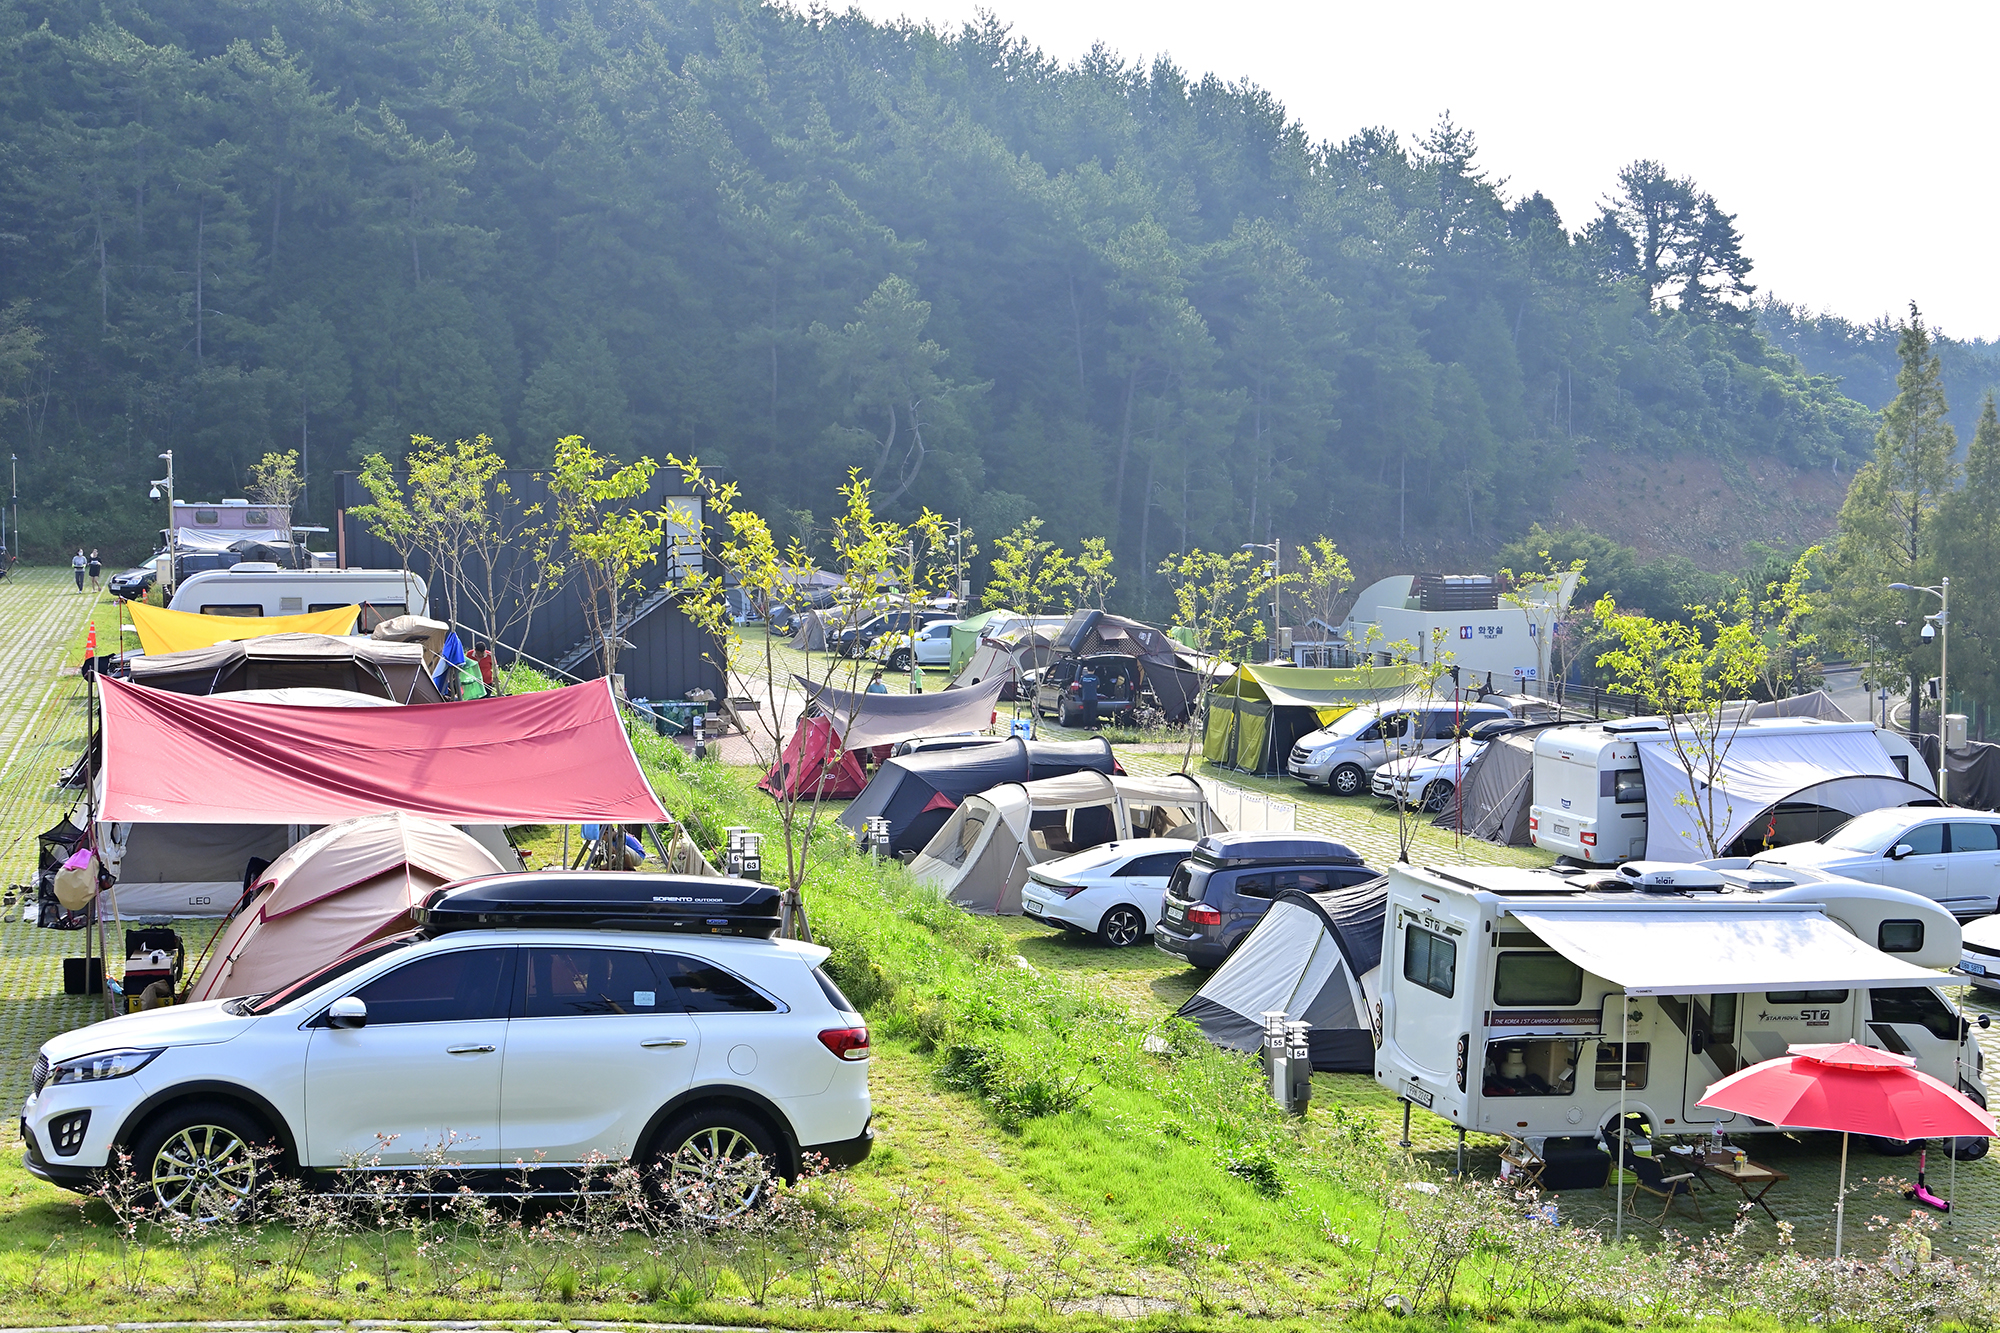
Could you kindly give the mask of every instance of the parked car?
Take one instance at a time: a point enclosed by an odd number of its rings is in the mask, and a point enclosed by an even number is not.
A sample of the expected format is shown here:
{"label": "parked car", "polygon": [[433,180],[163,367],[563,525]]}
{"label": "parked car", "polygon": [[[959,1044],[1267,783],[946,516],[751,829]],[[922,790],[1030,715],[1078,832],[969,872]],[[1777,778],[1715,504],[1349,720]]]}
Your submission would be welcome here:
{"label": "parked car", "polygon": [[1199,840],[1169,880],[1154,938],[1157,949],[1199,968],[1216,968],[1260,921],[1276,894],[1288,890],[1311,893],[1352,886],[1379,877],[1354,851],[1339,842],[1305,833],[1218,833]]}
{"label": "parked car", "polygon": [[1045,924],[1093,936],[1114,949],[1131,946],[1153,934],[1162,910],[1168,879],[1193,850],[1193,843],[1182,843],[1164,852],[1158,839],[1110,842],[1066,857],[1032,866],[1022,895],[1024,915]]}
{"label": "parked car", "polygon": [[156,566],[148,565],[125,570],[112,576],[106,585],[113,598],[129,601],[142,600],[157,578],[158,572]]}
{"label": "parked car", "polygon": [[1472,763],[1496,736],[1530,725],[1516,718],[1486,720],[1473,727],[1469,734],[1429,754],[1407,756],[1385,764],[1372,775],[1371,790],[1374,796],[1404,805],[1415,805],[1432,814],[1442,811],[1452,802],[1457,786]]}
{"label": "parked car", "polygon": [[1961,960],[1955,970],[1963,975],[1975,986],[1989,993],[2000,992],[2000,916],[1989,916],[1966,923],[1963,927],[1961,941]]}
{"label": "parked car", "polygon": [[1097,679],[1097,715],[1099,722],[1130,726],[1143,684],[1142,668],[1135,658],[1121,654],[1100,654],[1085,658],[1070,657],[1052,664],[1033,676],[1032,709],[1041,717],[1054,719],[1062,727],[1083,726],[1081,684],[1081,669],[1088,664]]}
{"label": "parked car", "polygon": [[891,672],[906,672],[910,670],[912,650],[918,665],[926,667],[948,667],[951,659],[951,631],[957,619],[948,617],[929,622],[917,631],[913,641],[904,633],[892,633],[877,640],[874,649]]}
{"label": "parked car", "polygon": [[829,639],[829,647],[841,656],[855,658],[864,657],[877,641],[885,636],[909,631],[913,626],[920,629],[942,620],[955,620],[957,615],[946,611],[919,608],[891,610],[841,630]]}
{"label": "parked car", "polygon": [[840,602],[845,590],[840,584],[811,591],[797,590],[784,601],[773,602],[768,609],[768,626],[775,632],[790,633],[795,629],[799,616],[810,611],[828,611]]}
{"label": "parked car", "polygon": [[[359,1155],[392,1170],[422,1164],[428,1149],[460,1164],[454,1175],[478,1191],[518,1191],[503,1167],[520,1159],[573,1182],[577,1167],[601,1155],[659,1163],[670,1194],[722,1216],[754,1206],[769,1173],[795,1174],[808,1153],[851,1164],[871,1147],[867,1027],[822,968],[827,948],[770,936],[778,923],[775,889],[709,878],[559,873],[489,876],[438,890],[419,912],[420,930],[366,946],[273,993],[156,1009],[92,1024],[51,1039],[36,1056],[21,1121],[27,1170],[58,1185],[88,1193],[122,1150],[164,1213],[210,1217],[238,1213],[275,1170],[325,1176]],[[623,929],[589,928],[609,916]]]}
{"label": "parked car", "polygon": [[1504,708],[1488,704],[1457,704],[1448,701],[1415,706],[1397,701],[1360,706],[1346,713],[1326,727],[1298,740],[1287,761],[1288,774],[1310,785],[1326,785],[1335,796],[1362,795],[1376,769],[1398,758],[1433,753],[1479,724],[1512,717]]}
{"label": "parked car", "polygon": [[1789,845],[1754,854],[1748,863],[1810,867],[1847,878],[1911,891],[1938,902],[1963,919],[1991,914],[2000,908],[2000,815],[1987,811],[1948,807],[1891,807],[1860,814],[1816,841]]}

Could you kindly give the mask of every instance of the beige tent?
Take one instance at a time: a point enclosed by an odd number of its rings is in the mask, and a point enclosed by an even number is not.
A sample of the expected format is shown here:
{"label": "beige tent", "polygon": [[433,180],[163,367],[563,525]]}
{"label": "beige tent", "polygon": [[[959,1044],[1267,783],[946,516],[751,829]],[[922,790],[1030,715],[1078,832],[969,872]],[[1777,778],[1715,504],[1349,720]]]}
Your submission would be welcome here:
{"label": "beige tent", "polygon": [[424,649],[423,661],[427,670],[435,671],[451,629],[446,623],[420,616],[407,614],[386,620],[374,626],[369,636],[374,642],[419,643]]}
{"label": "beige tent", "polygon": [[362,944],[411,927],[411,910],[435,889],[456,880],[502,872],[502,865],[470,836],[447,824],[400,813],[349,819],[318,830],[290,847],[265,870],[249,903],[225,926],[188,998],[198,1000],[267,992],[290,983]]}
{"label": "beige tent", "polygon": [[1191,841],[1225,828],[1210,809],[1199,785],[1184,773],[1137,777],[1082,772],[1024,783],[1007,783],[966,798],[912,864],[912,872],[957,905],[982,913],[1018,915],[1029,866],[1116,840],[1157,837]]}

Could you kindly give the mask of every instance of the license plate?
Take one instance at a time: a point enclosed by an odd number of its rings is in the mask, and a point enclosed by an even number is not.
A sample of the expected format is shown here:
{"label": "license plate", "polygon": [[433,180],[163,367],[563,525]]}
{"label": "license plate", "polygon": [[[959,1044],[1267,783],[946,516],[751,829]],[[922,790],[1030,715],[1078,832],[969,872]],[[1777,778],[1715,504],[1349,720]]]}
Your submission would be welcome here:
{"label": "license plate", "polygon": [[1031,912],[1039,913],[1045,910],[1045,905],[1042,901],[1024,898],[1023,902],[1026,909]]}
{"label": "license plate", "polygon": [[1962,971],[1974,975],[1983,976],[1987,975],[1987,968],[1982,964],[1973,962],[1969,960],[1962,960],[1960,966]]}
{"label": "license plate", "polygon": [[1569,826],[1559,823],[1552,823],[1551,827],[1554,834],[1558,836],[1567,837],[1571,835],[1572,831]]}
{"label": "license plate", "polygon": [[1420,1087],[1406,1079],[1399,1081],[1399,1092],[1406,1099],[1427,1109],[1433,1105],[1434,1095],[1431,1091]]}
{"label": "license plate", "polygon": [[1185,913],[1183,908],[1170,906],[1166,910],[1166,915],[1169,920],[1178,923],[1184,919]]}

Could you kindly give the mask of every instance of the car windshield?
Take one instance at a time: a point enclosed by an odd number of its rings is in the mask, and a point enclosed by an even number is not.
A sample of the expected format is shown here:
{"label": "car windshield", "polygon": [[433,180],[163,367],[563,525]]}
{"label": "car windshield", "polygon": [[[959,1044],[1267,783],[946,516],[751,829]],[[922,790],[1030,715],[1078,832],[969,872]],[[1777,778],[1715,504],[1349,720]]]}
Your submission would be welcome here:
{"label": "car windshield", "polygon": [[1323,740],[1351,739],[1377,721],[1379,715],[1374,709],[1362,708],[1348,712],[1323,729],[1320,734]]}
{"label": "car windshield", "polygon": [[1820,839],[1821,844],[1839,850],[1867,853],[1881,850],[1902,833],[1910,822],[1911,811],[1893,808],[1873,811],[1856,816]]}
{"label": "car windshield", "polygon": [[414,943],[418,937],[413,933],[368,945],[291,984],[263,995],[246,997],[231,1003],[232,1012],[251,1015],[266,1014],[369,962]]}

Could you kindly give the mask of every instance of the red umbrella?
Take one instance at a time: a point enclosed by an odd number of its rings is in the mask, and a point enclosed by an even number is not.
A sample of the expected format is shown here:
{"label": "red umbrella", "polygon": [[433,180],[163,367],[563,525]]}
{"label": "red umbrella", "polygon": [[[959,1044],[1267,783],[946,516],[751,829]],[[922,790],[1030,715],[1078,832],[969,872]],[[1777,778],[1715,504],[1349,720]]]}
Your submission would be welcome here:
{"label": "red umbrella", "polygon": [[2000,1134],[1993,1117],[1954,1088],[1914,1068],[1915,1059],[1851,1042],[1789,1046],[1788,1055],[1743,1069],[1711,1085],[1699,1105],[1745,1114],[1782,1127],[1836,1131],[1843,1133],[1840,1191],[1836,1208],[1836,1258],[1841,1254],[1848,1133],[1859,1132],[1897,1140]]}

